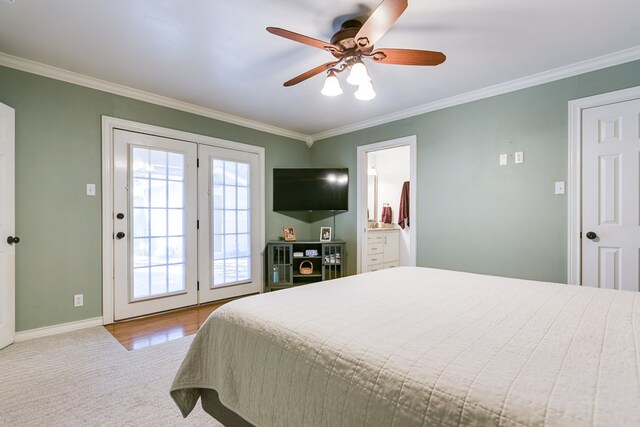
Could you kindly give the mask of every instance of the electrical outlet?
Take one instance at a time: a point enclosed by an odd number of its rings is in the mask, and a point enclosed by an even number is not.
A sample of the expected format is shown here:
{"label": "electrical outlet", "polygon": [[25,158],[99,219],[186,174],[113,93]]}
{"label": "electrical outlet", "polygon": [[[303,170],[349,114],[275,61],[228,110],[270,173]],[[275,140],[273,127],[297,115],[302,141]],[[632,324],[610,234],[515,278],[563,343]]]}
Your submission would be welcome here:
{"label": "electrical outlet", "polygon": [[76,294],[78,295],[74,295],[74,307],[82,307],[83,305],[83,294]]}
{"label": "electrical outlet", "polygon": [[499,157],[499,164],[500,166],[507,165],[508,160],[507,159],[507,154],[500,154]]}

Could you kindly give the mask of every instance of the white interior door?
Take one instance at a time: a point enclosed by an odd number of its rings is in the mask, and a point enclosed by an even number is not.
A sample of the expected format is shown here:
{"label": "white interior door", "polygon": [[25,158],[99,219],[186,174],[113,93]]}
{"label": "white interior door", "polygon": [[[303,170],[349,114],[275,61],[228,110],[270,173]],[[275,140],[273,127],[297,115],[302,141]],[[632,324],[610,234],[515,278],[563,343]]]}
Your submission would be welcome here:
{"label": "white interior door", "polygon": [[15,113],[13,109],[0,103],[0,348],[5,347],[13,342],[15,333],[15,242],[15,196],[15,180],[14,157],[15,135]]}
{"label": "white interior door", "polygon": [[260,236],[261,224],[259,185],[260,181],[259,154],[209,146],[199,145],[200,166],[199,171],[199,216],[200,220],[199,239],[199,265],[200,303],[260,292],[262,288],[262,279],[261,240]]}
{"label": "white interior door", "polygon": [[640,199],[640,99],[628,101],[583,110],[582,127],[583,176],[582,223],[582,285],[597,287],[640,291],[640,217],[639,213]]}
{"label": "white interior door", "polygon": [[196,304],[197,294],[197,144],[173,139],[114,129],[114,215],[113,219],[114,241],[114,319],[119,320]]}

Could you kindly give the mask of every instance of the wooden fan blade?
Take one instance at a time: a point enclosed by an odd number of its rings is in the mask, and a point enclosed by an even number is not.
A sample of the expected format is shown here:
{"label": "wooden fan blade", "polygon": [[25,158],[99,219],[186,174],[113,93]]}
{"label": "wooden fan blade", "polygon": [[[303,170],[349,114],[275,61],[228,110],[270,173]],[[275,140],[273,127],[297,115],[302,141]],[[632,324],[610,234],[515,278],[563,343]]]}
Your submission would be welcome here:
{"label": "wooden fan blade", "polygon": [[287,87],[292,86],[308,79],[327,70],[339,62],[340,61],[335,61],[331,62],[328,62],[305,72],[295,77],[284,83],[284,86]]}
{"label": "wooden fan blade", "polygon": [[366,56],[377,62],[388,64],[410,65],[427,66],[433,66],[441,64],[446,60],[446,56],[442,52],[406,49],[398,49],[388,48],[377,50]]}
{"label": "wooden fan blade", "polygon": [[332,51],[342,51],[338,47],[326,42],[303,35],[287,30],[281,28],[273,27],[267,27],[266,30],[271,33],[288,39],[294,41],[325,50]]}
{"label": "wooden fan blade", "polygon": [[362,26],[358,32],[354,39],[361,50],[374,44],[385,34],[401,15],[408,6],[408,0],[383,0],[373,12]]}

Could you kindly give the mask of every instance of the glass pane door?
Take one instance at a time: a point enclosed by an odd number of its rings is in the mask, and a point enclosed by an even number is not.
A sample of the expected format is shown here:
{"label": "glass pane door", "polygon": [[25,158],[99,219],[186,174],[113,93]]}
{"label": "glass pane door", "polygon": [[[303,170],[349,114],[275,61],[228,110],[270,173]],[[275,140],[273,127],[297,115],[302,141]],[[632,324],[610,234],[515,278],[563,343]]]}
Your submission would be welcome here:
{"label": "glass pane door", "polygon": [[133,231],[133,245],[131,301],[186,291],[185,274],[185,251],[186,229],[184,220],[186,183],[184,174],[185,168],[185,154],[135,146],[131,146],[131,158],[133,159],[130,176],[130,204],[133,210],[129,229]]}
{"label": "glass pane door", "polygon": [[165,138],[117,130],[114,136],[114,314],[116,320],[197,304],[197,144]]}
{"label": "glass pane door", "polygon": [[262,286],[260,248],[259,238],[252,233],[259,228],[260,215],[258,207],[260,198],[258,187],[258,155],[244,152],[206,146],[199,146],[200,158],[199,182],[208,188],[207,193],[200,196],[200,301],[208,301],[261,291]]}
{"label": "glass pane door", "polygon": [[211,194],[212,220],[211,235],[213,259],[213,267],[210,278],[212,286],[220,286],[246,282],[251,280],[251,255],[250,251],[251,231],[249,219],[250,215],[250,163],[211,158],[211,186],[213,190]]}

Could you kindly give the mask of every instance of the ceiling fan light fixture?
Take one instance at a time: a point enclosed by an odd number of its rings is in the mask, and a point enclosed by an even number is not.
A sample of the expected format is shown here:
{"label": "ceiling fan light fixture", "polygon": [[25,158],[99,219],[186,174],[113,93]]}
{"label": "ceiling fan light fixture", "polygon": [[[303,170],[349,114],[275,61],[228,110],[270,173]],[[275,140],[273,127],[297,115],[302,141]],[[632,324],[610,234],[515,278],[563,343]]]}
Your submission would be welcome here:
{"label": "ceiling fan light fixture", "polygon": [[384,48],[380,50],[374,50],[374,46],[381,37],[391,28],[408,7],[408,0],[382,0],[376,8],[363,22],[359,19],[349,19],[341,24],[341,28],[331,37],[330,43],[277,27],[266,27],[269,33],[328,52],[333,56],[334,60],[315,67],[285,82],[283,86],[288,87],[293,86],[326,71],[327,76],[321,93],[326,96],[336,96],[343,93],[335,74],[349,69],[349,74],[346,79],[349,84],[357,86],[355,97],[360,100],[370,100],[376,97],[371,78],[363,61],[369,59],[382,64],[422,66],[437,66],[446,60],[446,56],[441,52],[412,49],[392,48]]}
{"label": "ceiling fan light fixture", "polygon": [[364,64],[361,60],[357,60],[351,67],[350,75],[347,78],[347,82],[352,85],[360,86],[370,81],[371,79]]}
{"label": "ceiling fan light fixture", "polygon": [[342,94],[343,92],[340,86],[339,81],[333,71],[329,71],[323,87],[321,93],[326,96],[337,96]]}
{"label": "ceiling fan light fixture", "polygon": [[375,98],[376,94],[374,90],[373,85],[370,80],[365,83],[358,86],[358,90],[353,94],[358,100],[367,101]]}

